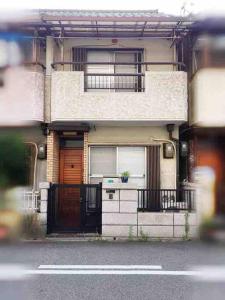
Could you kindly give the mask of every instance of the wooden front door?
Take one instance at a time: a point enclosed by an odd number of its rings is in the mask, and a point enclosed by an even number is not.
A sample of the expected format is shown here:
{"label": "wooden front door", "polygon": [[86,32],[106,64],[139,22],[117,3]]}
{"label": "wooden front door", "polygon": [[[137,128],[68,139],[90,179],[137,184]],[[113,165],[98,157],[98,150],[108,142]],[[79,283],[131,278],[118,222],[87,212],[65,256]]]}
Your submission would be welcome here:
{"label": "wooden front door", "polygon": [[[75,228],[80,227],[81,216],[80,215],[80,189],[75,187],[69,187],[63,188],[63,185],[59,192],[59,196],[58,211],[59,215],[60,225],[65,228],[71,229],[71,230]],[[77,149],[64,149],[60,150],[60,184],[83,184],[83,149]]]}

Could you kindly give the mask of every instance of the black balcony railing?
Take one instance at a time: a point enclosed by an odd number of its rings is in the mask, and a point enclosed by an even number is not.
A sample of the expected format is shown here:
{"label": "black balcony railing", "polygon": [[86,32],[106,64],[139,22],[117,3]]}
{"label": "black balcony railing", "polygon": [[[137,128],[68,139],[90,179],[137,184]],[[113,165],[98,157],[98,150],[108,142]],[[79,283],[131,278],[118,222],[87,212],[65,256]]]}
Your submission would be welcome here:
{"label": "black balcony railing", "polygon": [[53,69],[57,69],[57,66],[68,66],[68,65],[73,67],[73,71],[77,71],[77,69],[85,71],[85,66],[90,65],[99,65],[118,66],[147,66],[145,67],[150,66],[148,67],[155,66],[172,66],[176,67],[178,71],[185,71],[186,69],[186,65],[182,62],[167,62],[169,61],[159,62],[153,61],[152,63],[151,61],[145,62],[142,61],[140,62],[98,62],[77,61],[70,62],[72,61],[57,61],[51,64],[51,65]]}
{"label": "black balcony railing", "polygon": [[90,73],[92,74],[84,74],[84,87],[85,91],[94,90],[111,90],[125,92],[143,92],[145,89],[145,85],[144,74],[124,73],[123,75],[122,73],[118,74],[112,74],[102,73],[104,74],[94,73],[96,74]]}
{"label": "black balcony railing", "polygon": [[[151,66],[170,66],[175,67],[176,70],[180,71],[184,71],[186,67],[184,63],[178,62],[112,62],[91,62],[83,61],[69,62],[60,61],[52,63],[52,66],[56,71],[58,66],[64,69],[65,66],[67,71],[69,65],[72,71],[84,71],[84,91],[104,90],[108,90],[124,92],[145,92],[145,70],[150,70]],[[101,68],[106,70],[109,66],[114,71],[111,73],[100,72]],[[96,67],[97,73],[92,72],[91,73],[87,66],[94,66]],[[124,72],[117,72],[119,67]]]}
{"label": "black balcony railing", "polygon": [[190,189],[138,189],[138,207],[139,211],[153,211],[157,212],[164,211],[195,211],[195,205],[194,201],[195,195],[195,191]]}

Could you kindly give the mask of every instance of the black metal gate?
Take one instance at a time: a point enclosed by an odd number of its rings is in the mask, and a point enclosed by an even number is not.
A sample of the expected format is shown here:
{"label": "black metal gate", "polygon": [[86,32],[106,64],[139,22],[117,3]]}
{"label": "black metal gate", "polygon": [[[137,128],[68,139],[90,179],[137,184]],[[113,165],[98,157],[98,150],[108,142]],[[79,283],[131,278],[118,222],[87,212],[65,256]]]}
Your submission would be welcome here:
{"label": "black metal gate", "polygon": [[102,203],[102,183],[98,184],[52,184],[49,193],[48,202],[47,225],[47,232],[50,233],[70,232],[79,233],[90,233],[92,232],[101,233],[101,225]]}

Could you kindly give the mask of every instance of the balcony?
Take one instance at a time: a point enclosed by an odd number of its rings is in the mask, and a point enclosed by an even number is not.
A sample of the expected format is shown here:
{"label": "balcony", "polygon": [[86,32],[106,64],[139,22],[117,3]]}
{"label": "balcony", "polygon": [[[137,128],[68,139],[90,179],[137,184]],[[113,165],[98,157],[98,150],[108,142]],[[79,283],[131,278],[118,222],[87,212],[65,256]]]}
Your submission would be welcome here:
{"label": "balcony", "polygon": [[35,122],[44,122],[44,76],[42,71],[31,71],[26,69],[22,67],[13,67],[5,70],[2,75],[2,85],[0,88],[0,107],[1,115],[0,126],[17,126],[29,124]]}
{"label": "balcony", "polygon": [[[138,121],[160,123],[166,123],[172,121],[177,124],[187,121],[187,81],[186,72],[182,71],[143,71],[146,65],[157,64],[164,64],[177,65],[180,69],[182,64],[170,63],[143,63],[136,63],[142,66],[141,72],[135,73],[118,73],[114,74],[108,73],[86,73],[83,71],[53,71],[52,76],[51,105],[51,121],[85,121],[94,122],[125,121],[134,122]],[[63,65],[68,64],[74,64],[64,62]],[[52,65],[56,70],[56,64]]]}

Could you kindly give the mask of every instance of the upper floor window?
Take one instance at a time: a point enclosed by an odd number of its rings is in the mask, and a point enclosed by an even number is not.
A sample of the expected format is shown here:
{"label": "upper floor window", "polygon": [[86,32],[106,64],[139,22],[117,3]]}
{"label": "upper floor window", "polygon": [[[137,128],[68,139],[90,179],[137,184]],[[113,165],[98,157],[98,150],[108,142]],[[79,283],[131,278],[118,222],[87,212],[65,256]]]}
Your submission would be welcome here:
{"label": "upper floor window", "polygon": [[144,76],[142,73],[142,55],[143,51],[140,49],[88,49],[74,48],[73,57],[75,62],[84,62],[84,64],[80,64],[75,65],[74,69],[84,71],[85,82],[85,91],[92,91],[131,92],[140,92],[144,90]]}

